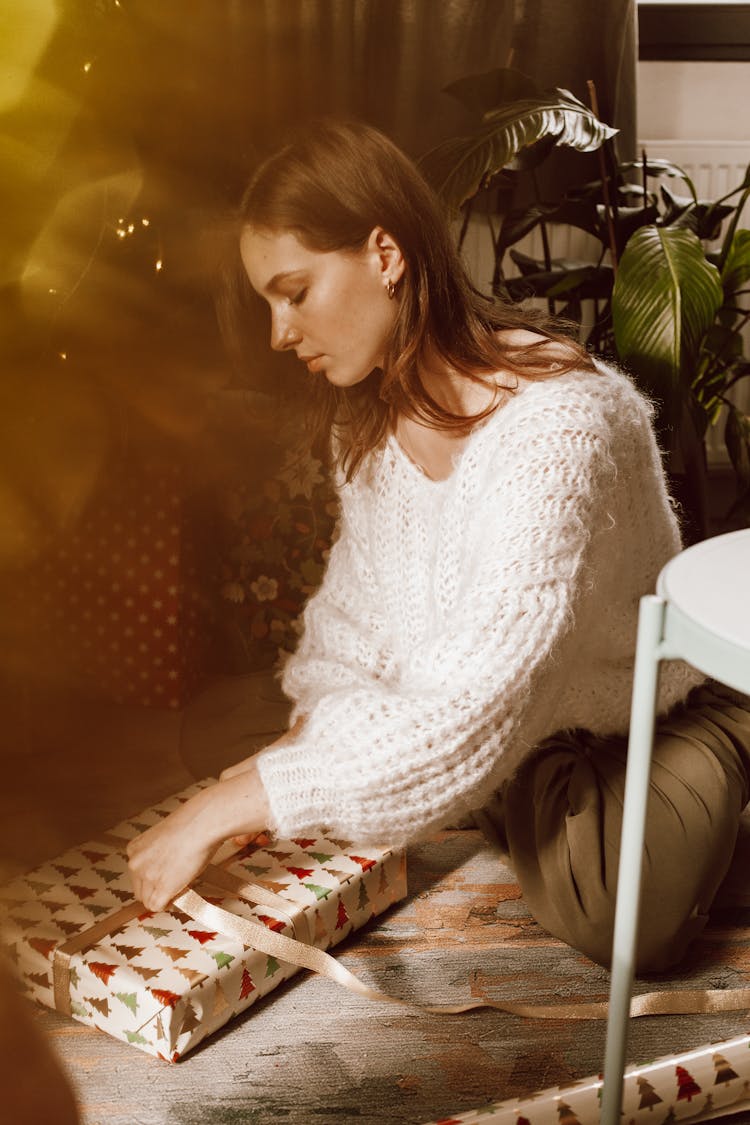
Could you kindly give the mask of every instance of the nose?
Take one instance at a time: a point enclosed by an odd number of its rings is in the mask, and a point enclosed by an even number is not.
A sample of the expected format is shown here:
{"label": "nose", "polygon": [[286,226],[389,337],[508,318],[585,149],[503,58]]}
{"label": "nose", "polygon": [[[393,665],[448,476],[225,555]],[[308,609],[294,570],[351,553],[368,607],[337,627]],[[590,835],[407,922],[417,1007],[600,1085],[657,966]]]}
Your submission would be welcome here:
{"label": "nose", "polygon": [[279,351],[286,350],[295,346],[301,341],[301,335],[291,322],[287,316],[277,312],[273,312],[271,326],[271,349]]}

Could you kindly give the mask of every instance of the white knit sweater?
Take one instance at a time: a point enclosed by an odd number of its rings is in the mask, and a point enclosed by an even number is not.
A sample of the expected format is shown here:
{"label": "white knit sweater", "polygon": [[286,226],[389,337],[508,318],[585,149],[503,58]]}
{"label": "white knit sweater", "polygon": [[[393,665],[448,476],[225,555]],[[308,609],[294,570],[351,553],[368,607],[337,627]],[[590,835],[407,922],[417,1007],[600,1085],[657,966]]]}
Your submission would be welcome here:
{"label": "white knit sweater", "polygon": [[[257,760],[272,812],[272,828],[284,836],[314,835],[321,830],[348,840],[400,842],[421,836],[482,806],[539,741],[562,729],[584,728],[601,735],[627,731],[639,597],[653,589],[658,571],[680,548],[678,525],[668,498],[651,425],[652,409],[623,374],[600,364],[600,373],[578,372],[528,384],[471,432],[447,480],[433,482],[408,459],[393,437],[371,456],[351,484],[340,484],[343,517],[322,585],[306,606],[301,644],[284,668],[281,687],[294,704],[292,718],[307,716],[301,732],[284,745],[262,752]],[[665,664],[659,689],[662,713],[681,700],[702,677],[684,664]]]}

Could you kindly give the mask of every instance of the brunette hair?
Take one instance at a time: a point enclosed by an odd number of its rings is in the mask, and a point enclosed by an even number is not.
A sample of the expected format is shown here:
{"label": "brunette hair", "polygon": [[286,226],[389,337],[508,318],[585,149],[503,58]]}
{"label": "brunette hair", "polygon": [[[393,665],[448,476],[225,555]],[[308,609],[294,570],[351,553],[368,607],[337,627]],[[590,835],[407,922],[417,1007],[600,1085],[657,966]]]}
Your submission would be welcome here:
{"label": "brunette hair", "polygon": [[[580,368],[593,369],[593,361],[579,344],[530,310],[485,298],[469,281],[441,204],[416,167],[394,143],[373,127],[358,122],[323,120],[309,125],[258,167],[241,201],[240,223],[273,231],[291,231],[308,249],[357,251],[365,246],[372,230],[378,225],[391,235],[403,254],[406,270],[397,290],[398,311],[384,366],[351,388],[338,388],[321,379],[317,385],[316,432],[328,442],[334,429],[341,465],[350,480],[366,454],[382,442],[400,412],[439,428],[465,430],[497,409],[496,401],[474,416],[457,415],[445,409],[428,393],[418,373],[427,349],[472,381],[498,371],[528,378],[542,378]],[[533,329],[542,339],[522,345],[498,338],[498,331],[520,328]]]}

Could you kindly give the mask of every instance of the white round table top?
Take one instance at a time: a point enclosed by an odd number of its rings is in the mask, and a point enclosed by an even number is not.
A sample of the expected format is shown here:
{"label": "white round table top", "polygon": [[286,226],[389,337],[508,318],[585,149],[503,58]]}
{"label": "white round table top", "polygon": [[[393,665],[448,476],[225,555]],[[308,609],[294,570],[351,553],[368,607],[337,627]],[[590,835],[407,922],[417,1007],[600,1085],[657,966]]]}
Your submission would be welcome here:
{"label": "white round table top", "polygon": [[657,583],[657,593],[674,605],[690,619],[708,631],[728,641],[750,650],[750,528],[710,538],[684,550],[663,568]]}

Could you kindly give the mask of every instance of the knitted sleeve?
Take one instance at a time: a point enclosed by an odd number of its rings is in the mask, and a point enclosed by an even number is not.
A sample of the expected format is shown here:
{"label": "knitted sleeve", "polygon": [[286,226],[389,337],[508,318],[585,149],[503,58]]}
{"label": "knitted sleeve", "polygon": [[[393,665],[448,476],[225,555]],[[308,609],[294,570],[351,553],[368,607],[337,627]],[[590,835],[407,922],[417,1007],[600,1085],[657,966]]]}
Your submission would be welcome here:
{"label": "knitted sleeve", "polygon": [[272,828],[284,836],[312,835],[321,830],[346,839],[404,841],[420,836],[483,804],[533,746],[540,715],[552,708],[564,675],[566,647],[574,642],[573,628],[581,593],[592,581],[586,565],[587,549],[596,526],[606,520],[606,498],[615,476],[605,426],[586,416],[553,417],[543,397],[527,425],[506,428],[493,454],[463,558],[456,603],[430,638],[412,652],[395,683],[382,682],[359,669],[313,706],[301,733],[285,745],[262,752],[256,759],[272,811]]}
{"label": "knitted sleeve", "polygon": [[387,681],[394,668],[394,654],[388,643],[385,621],[370,593],[374,583],[364,552],[347,517],[345,503],[338,536],[332,547],[321,586],[309,600],[303,614],[303,633],[297,649],[286,661],[281,678],[282,690],[293,703],[290,724],[302,715],[307,716],[322,697],[333,692],[368,686],[377,681]]}

